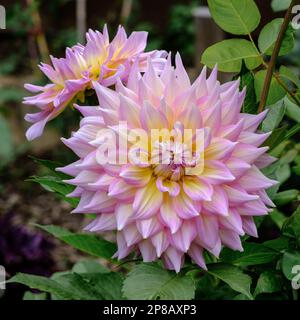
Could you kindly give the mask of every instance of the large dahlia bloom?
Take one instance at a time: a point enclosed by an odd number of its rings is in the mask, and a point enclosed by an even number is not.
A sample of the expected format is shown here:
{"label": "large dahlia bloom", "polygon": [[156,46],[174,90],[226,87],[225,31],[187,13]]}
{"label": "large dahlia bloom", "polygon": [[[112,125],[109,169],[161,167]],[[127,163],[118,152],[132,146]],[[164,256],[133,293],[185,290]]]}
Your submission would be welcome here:
{"label": "large dahlia bloom", "polygon": [[41,70],[49,79],[51,83],[44,86],[38,86],[26,83],[25,88],[36,95],[25,98],[23,103],[36,106],[40,111],[36,113],[26,115],[25,120],[34,124],[29,129],[26,134],[28,140],[33,140],[41,135],[47,122],[58,116],[69,104],[75,101],[84,99],[84,93],[86,89],[93,89],[93,80],[105,86],[110,86],[114,84],[118,78],[126,80],[132,65],[138,57],[139,71],[144,71],[147,65],[147,59],[151,58],[156,69],[161,69],[165,62],[166,51],[158,51],[144,52],[147,42],[147,32],[133,32],[128,38],[123,27],[120,26],[114,39],[110,42],[106,25],[102,32],[89,30],[86,35],[87,43],[85,46],[79,44],[71,48],[66,48],[66,58],[57,58],[51,57],[52,66],[44,63],[39,66]]}
{"label": "large dahlia bloom", "polygon": [[[260,169],[270,164],[274,159],[266,154],[268,147],[260,147],[270,134],[256,132],[267,112],[258,115],[242,114],[241,109],[246,91],[239,92],[239,80],[223,84],[218,81],[216,67],[207,79],[205,68],[192,85],[177,53],[176,58],[176,68],[171,67],[170,58],[160,74],[156,73],[151,61],[143,77],[136,68],[131,69],[127,86],[118,81],[115,92],[94,82],[100,107],[78,107],[84,117],[81,122],[80,129],[69,139],[63,139],[64,143],[74,151],[80,159],[76,162],[63,168],[57,169],[75,177],[67,183],[77,186],[70,197],[80,197],[80,203],[73,213],[97,213],[97,218],[85,228],[90,232],[108,233],[115,237],[119,249],[115,256],[121,259],[133,252],[140,254],[146,263],[161,258],[168,269],[181,270],[186,254],[201,267],[206,268],[202,250],[207,250],[217,258],[223,245],[235,250],[243,251],[240,237],[246,234],[257,237],[257,232],[253,217],[267,214],[273,204],[264,190],[277,183],[263,175]],[[175,154],[186,154],[186,145],[171,140],[166,149],[170,151],[160,164],[145,160],[163,154],[152,151],[165,143],[160,139],[153,144],[145,143],[137,148],[144,161],[137,162],[135,157],[126,164],[101,164],[97,155],[104,142],[101,132],[105,128],[109,128],[120,135],[120,121],[126,121],[129,129],[139,128],[150,134],[151,129],[169,129],[177,134],[189,129],[202,133],[202,144],[199,149],[195,148],[196,135],[191,137],[193,159],[183,156],[181,164],[174,161]]]}

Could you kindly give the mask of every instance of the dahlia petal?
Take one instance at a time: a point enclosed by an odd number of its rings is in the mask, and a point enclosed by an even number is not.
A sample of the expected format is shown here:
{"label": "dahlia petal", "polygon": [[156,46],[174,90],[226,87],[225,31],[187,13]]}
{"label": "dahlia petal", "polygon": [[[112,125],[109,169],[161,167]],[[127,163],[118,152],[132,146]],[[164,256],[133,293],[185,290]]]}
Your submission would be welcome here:
{"label": "dahlia petal", "polygon": [[153,236],[155,234],[159,232],[162,228],[160,224],[155,217],[152,217],[152,218],[141,220],[140,220],[136,222],[136,226],[143,238],[144,239],[146,239]]}
{"label": "dahlia petal", "polygon": [[177,51],[175,58],[175,62],[176,66],[175,73],[179,81],[184,89],[185,89],[189,88],[191,84],[190,81],[189,77],[183,65],[181,57],[179,53]]}
{"label": "dahlia petal", "polygon": [[194,217],[199,216],[201,205],[199,201],[192,201],[192,199],[181,190],[180,194],[172,200],[175,207],[175,211],[176,211],[178,216],[183,219],[189,219]]}
{"label": "dahlia petal", "polygon": [[196,80],[194,82],[192,86],[192,89],[195,89],[196,98],[198,99],[201,97],[206,96],[208,92],[206,80],[207,71],[207,67],[205,66],[204,66],[200,74]]}
{"label": "dahlia petal", "polygon": [[191,256],[191,257],[202,269],[207,270],[206,263],[205,265],[205,260],[203,256],[203,251],[202,247],[195,245],[197,244],[192,244],[189,249],[188,252],[189,256]]}
{"label": "dahlia petal", "polygon": [[250,144],[257,147],[263,144],[267,139],[270,136],[271,132],[267,133],[260,134],[243,131],[239,137],[239,141],[245,144]]}
{"label": "dahlia petal", "polygon": [[239,204],[243,203],[247,201],[256,200],[260,197],[256,195],[249,194],[241,189],[242,188],[235,188],[235,186],[234,184],[230,186],[224,186],[225,191],[227,195],[229,202],[235,204]]}
{"label": "dahlia petal", "polygon": [[242,218],[243,228],[244,232],[253,237],[257,238],[258,236],[257,230],[253,217],[249,216],[243,216]]}
{"label": "dahlia petal", "polygon": [[74,104],[74,108],[78,110],[84,117],[95,116],[96,116],[99,118],[97,119],[100,123],[101,121],[101,112],[99,108],[100,107],[94,106],[80,106],[76,104]]}
{"label": "dahlia petal", "polygon": [[96,158],[96,152],[92,152],[86,156],[80,163],[76,164],[76,168],[78,171],[83,170],[98,171],[98,173],[101,169],[101,168]]}
{"label": "dahlia petal", "polygon": [[50,117],[51,116],[47,116],[44,119],[33,124],[26,132],[26,137],[28,141],[31,141],[41,136],[45,127],[46,123],[49,121]]}
{"label": "dahlia petal", "polygon": [[241,113],[240,118],[244,120],[244,130],[252,132],[255,132],[259,126],[266,116],[268,112],[268,110],[266,110],[257,115],[247,114],[242,114]]}
{"label": "dahlia petal", "polygon": [[100,175],[99,173],[94,172],[86,170],[82,170],[84,171],[80,171],[78,175],[74,178],[73,179],[65,180],[63,181],[65,182],[72,185],[86,187],[91,183],[93,183],[99,179]]}
{"label": "dahlia petal", "polygon": [[133,249],[133,247],[129,246],[127,246],[123,233],[119,232],[117,232],[117,241],[118,249],[117,251],[112,258],[116,258],[116,256],[119,260],[123,259],[129,255]]}
{"label": "dahlia petal", "polygon": [[77,165],[81,163],[82,161],[83,160],[79,160],[71,164],[64,167],[59,167],[55,169],[56,171],[61,172],[68,175],[73,176],[75,176],[79,174],[81,170],[77,168]]}
{"label": "dahlia petal", "polygon": [[242,206],[237,207],[237,209],[240,215],[245,216],[258,216],[267,215],[268,213],[268,209],[260,199],[256,200],[252,200],[254,201],[244,203]]}
{"label": "dahlia petal", "polygon": [[120,95],[120,110],[119,108],[120,116],[120,120],[126,121],[130,127],[135,129],[140,127],[140,121],[139,117],[140,113],[140,108],[134,101],[127,97],[122,95]]}
{"label": "dahlia petal", "polygon": [[201,214],[200,216],[196,218],[196,224],[198,232],[198,237],[201,242],[204,246],[204,247],[209,248],[211,249],[215,247],[217,243],[219,238],[218,234],[219,228],[217,218],[211,215],[205,214]]}
{"label": "dahlia petal", "polygon": [[135,225],[136,224],[131,224],[126,226],[125,226],[122,232],[124,236],[126,243],[128,247],[138,243],[142,240],[142,237]]}
{"label": "dahlia petal", "polygon": [[168,248],[169,244],[169,239],[168,241],[167,233],[163,231],[160,232],[156,234],[151,237],[151,241],[156,251],[157,257],[160,257],[164,251]]}
{"label": "dahlia petal", "polygon": [[218,72],[218,68],[217,63],[212,70],[212,71],[206,82],[207,84],[208,89],[213,88],[211,87],[215,87],[214,86],[217,81]]}
{"label": "dahlia petal", "polygon": [[88,213],[93,213],[110,212],[113,210],[117,202],[116,199],[109,197],[106,192],[101,191],[97,191],[94,195],[89,204],[84,207],[85,212]]}
{"label": "dahlia petal", "polygon": [[157,258],[156,252],[154,247],[149,240],[144,240],[138,244],[139,249],[142,255],[144,263],[145,262],[151,262],[156,260]]}
{"label": "dahlia petal", "polygon": [[267,151],[268,151],[269,147],[264,147],[258,148],[249,144],[239,143],[235,148],[232,154],[232,157],[237,158],[246,162],[250,164],[252,164],[263,154]]}
{"label": "dahlia petal", "polygon": [[217,160],[207,160],[206,162],[205,160],[205,165],[204,170],[202,175],[205,179],[213,184],[233,181],[236,179],[235,178],[231,173],[227,167],[221,162]]}
{"label": "dahlia petal", "polygon": [[184,254],[181,252],[172,247],[170,247],[164,252],[162,257],[166,267],[171,270],[175,270],[177,274],[179,272],[184,262]]}
{"label": "dahlia petal", "polygon": [[83,190],[81,194],[80,200],[76,208],[71,211],[71,213],[83,213],[85,212],[84,209],[87,204],[90,203],[90,202],[94,195],[94,192],[89,191]]}
{"label": "dahlia petal", "polygon": [[197,235],[196,230],[196,228],[194,224],[191,220],[184,220],[182,224],[181,228],[175,233],[170,236],[170,241],[173,246],[180,251],[186,253],[189,249],[192,242],[196,236]]}
{"label": "dahlia petal", "polygon": [[73,137],[69,138],[70,139],[61,138],[61,141],[68,147],[77,155],[80,157],[84,157],[91,152],[92,152],[93,148],[89,145],[83,142],[77,138]]}
{"label": "dahlia petal", "polygon": [[162,82],[162,81],[158,75],[155,70],[152,62],[150,58],[148,56],[148,66],[147,71],[144,75],[144,79],[148,86],[152,87],[158,96],[161,96],[163,92],[164,86]]}
{"label": "dahlia petal", "polygon": [[214,248],[211,249],[209,248],[206,249],[216,257],[218,258],[222,249],[222,244],[220,238],[218,238],[218,240]]}
{"label": "dahlia petal", "polygon": [[125,200],[127,201],[134,198],[135,192],[136,189],[130,185],[129,185],[124,181],[120,179],[115,179],[111,184],[109,187],[108,191],[108,196],[113,197],[120,200]]}
{"label": "dahlia petal", "polygon": [[100,175],[99,179],[98,179],[94,182],[93,183],[89,183],[89,186],[94,187],[92,188],[100,189],[104,191],[108,191],[109,187],[113,182],[116,178],[108,174],[105,173]]}
{"label": "dahlia petal", "polygon": [[229,125],[238,121],[241,108],[243,103],[243,99],[240,99],[240,94],[238,89],[226,102],[227,103],[223,103],[222,114],[222,121],[223,125]]}
{"label": "dahlia petal", "polygon": [[175,197],[180,193],[180,187],[178,183],[174,181],[166,180],[165,181],[162,177],[158,177],[157,181],[156,182],[157,188],[162,192],[168,192],[170,196]]}
{"label": "dahlia petal", "polygon": [[215,186],[211,201],[204,201],[203,204],[203,209],[204,209],[212,213],[212,214],[216,214],[224,216],[228,216],[229,214],[229,207],[228,198],[225,192],[221,187],[217,186]]}
{"label": "dahlia petal", "polygon": [[179,229],[182,223],[182,221],[178,216],[175,210],[176,206],[171,198],[167,196],[165,196],[160,208],[160,217],[162,221],[163,224],[169,228],[172,234],[176,233]]}
{"label": "dahlia petal", "polygon": [[270,179],[266,177],[254,166],[252,166],[238,181],[239,184],[247,191],[256,191],[261,189],[265,189],[273,186],[277,184],[277,181],[273,180]]}
{"label": "dahlia petal", "polygon": [[116,221],[115,217],[113,213],[108,213],[110,214],[105,213],[107,214],[101,214],[97,216],[98,217],[94,219],[93,222],[86,226],[84,230],[92,232],[101,232],[115,230],[116,228]]}
{"label": "dahlia petal", "polygon": [[142,167],[134,165],[125,165],[121,170],[120,175],[126,182],[134,186],[142,187],[147,185],[148,184],[150,180],[152,175],[152,171],[147,167]]}
{"label": "dahlia petal", "polygon": [[200,129],[202,126],[202,118],[200,110],[194,105],[188,105],[180,114],[178,118],[179,118],[184,127],[184,129],[187,129],[192,130],[192,133],[195,134],[197,129]]}
{"label": "dahlia petal", "polygon": [[117,228],[118,231],[123,230],[125,226],[132,222],[133,214],[133,209],[131,204],[120,204],[116,206],[115,211],[115,216],[116,220]]}
{"label": "dahlia petal", "polygon": [[244,121],[242,120],[240,120],[237,124],[225,126],[222,127],[220,131],[220,137],[233,141],[237,141],[244,128]]}
{"label": "dahlia petal", "polygon": [[101,85],[97,82],[93,82],[93,86],[96,92],[100,105],[103,109],[108,109],[108,110],[112,109],[112,110],[116,111],[119,109],[120,101],[119,95],[114,91]]}
{"label": "dahlia petal", "polygon": [[140,189],[136,192],[135,198],[133,204],[136,219],[142,218],[145,219],[149,218],[159,211],[159,209],[161,206],[163,201],[163,197],[162,194],[157,188],[154,180],[152,180],[144,187]]}
{"label": "dahlia petal", "polygon": [[230,171],[233,175],[233,176],[237,178],[241,176],[252,167],[252,166],[245,161],[243,161],[237,158],[231,157],[231,158],[227,160],[225,164],[226,166]]}
{"label": "dahlia petal", "polygon": [[192,199],[196,201],[203,200],[207,201],[211,201],[212,196],[213,192],[213,187],[207,182],[197,177],[185,177],[183,181],[183,188],[186,194]]}
{"label": "dahlia petal", "polygon": [[235,232],[228,230],[220,230],[220,235],[222,243],[233,250],[237,250],[238,251],[243,252],[243,249],[239,235]]}
{"label": "dahlia petal", "polygon": [[257,168],[261,169],[266,167],[270,165],[276,161],[277,161],[277,158],[273,157],[268,154],[263,154],[257,159],[256,159],[255,163],[254,163]]}
{"label": "dahlia petal", "polygon": [[126,56],[126,57],[134,55],[144,51],[144,50],[146,46],[148,33],[146,32],[133,32],[129,37],[121,51],[120,50],[119,56],[123,57]]}
{"label": "dahlia petal", "polygon": [[242,236],[245,234],[243,228],[242,220],[240,214],[235,209],[231,208],[229,211],[229,212],[228,216],[224,217],[219,217],[219,221],[222,227],[228,230],[230,230],[237,233]]}
{"label": "dahlia petal", "polygon": [[215,105],[209,109],[202,112],[202,113],[204,120],[204,124],[206,127],[210,127],[213,134],[216,135],[220,128],[221,124],[221,120],[222,112],[221,105],[220,101]]}
{"label": "dahlia petal", "polygon": [[169,128],[169,125],[167,120],[163,114],[159,111],[154,108],[149,102],[145,101],[142,108],[141,107],[140,115],[140,119],[142,126],[144,129],[149,131],[152,129],[162,129]]}
{"label": "dahlia petal", "polygon": [[237,143],[236,142],[232,142],[226,139],[219,138],[216,138],[212,139],[211,143],[205,150],[205,159],[220,160],[228,158],[231,154],[235,147]]}
{"label": "dahlia petal", "polygon": [[270,207],[276,207],[276,206],[269,197],[267,193],[264,189],[261,189],[257,191],[256,192],[261,200],[264,204]]}

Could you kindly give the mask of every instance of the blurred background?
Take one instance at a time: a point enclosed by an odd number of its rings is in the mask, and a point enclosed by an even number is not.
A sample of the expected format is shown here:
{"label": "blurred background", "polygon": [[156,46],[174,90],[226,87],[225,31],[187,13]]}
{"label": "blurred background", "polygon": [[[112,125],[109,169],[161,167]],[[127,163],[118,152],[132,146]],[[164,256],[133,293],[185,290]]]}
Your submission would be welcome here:
{"label": "blurred background", "polygon": [[[149,32],[148,43],[148,51],[155,48],[175,52],[180,52],[192,78],[196,76],[201,67],[200,63],[201,53],[210,45],[228,37],[212,21],[206,7],[206,1],[186,0],[63,0],[2,0],[0,4],[6,8],[6,30],[0,30],[0,205],[0,265],[4,265],[9,277],[19,271],[44,275],[48,275],[56,271],[68,269],[82,257],[78,252],[37,232],[32,223],[61,225],[71,230],[80,231],[84,223],[80,216],[71,216],[69,205],[36,184],[26,181],[30,176],[42,174],[41,169],[28,155],[44,159],[51,159],[64,163],[70,163],[74,156],[60,143],[60,137],[68,137],[78,122],[78,115],[69,111],[64,113],[48,125],[43,136],[32,143],[26,142],[24,134],[27,124],[23,119],[29,108],[21,104],[22,98],[27,95],[22,86],[27,82],[39,84],[46,83],[37,66],[41,61],[49,62],[49,54],[59,57],[64,55],[65,48],[84,41],[85,32],[89,28],[101,30],[106,22],[112,37],[119,24],[124,24],[128,33],[134,30],[144,30]],[[261,26],[284,13],[273,13],[269,0],[256,0],[262,14]],[[5,299],[23,297],[23,287],[11,287],[5,294]],[[293,54],[288,57],[287,65],[299,65],[300,40]],[[271,238],[276,235],[271,228],[264,236]],[[257,39],[260,27],[253,36]]]}

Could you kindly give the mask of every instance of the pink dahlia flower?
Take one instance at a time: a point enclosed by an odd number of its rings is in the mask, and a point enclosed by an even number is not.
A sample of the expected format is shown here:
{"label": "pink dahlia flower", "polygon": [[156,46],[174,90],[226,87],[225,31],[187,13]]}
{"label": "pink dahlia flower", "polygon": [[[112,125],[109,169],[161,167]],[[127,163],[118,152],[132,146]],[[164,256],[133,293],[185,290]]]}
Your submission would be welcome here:
{"label": "pink dahlia flower", "polygon": [[[118,81],[115,92],[97,83],[93,83],[101,106],[97,107],[78,107],[84,117],[78,131],[69,139],[63,139],[64,143],[74,151],[80,159],[76,162],[63,168],[57,169],[74,177],[66,182],[77,187],[69,197],[79,197],[81,201],[73,213],[97,213],[97,218],[85,228],[90,232],[109,233],[115,237],[118,247],[116,255],[121,260],[132,252],[140,254],[146,263],[161,258],[168,269],[181,270],[186,254],[201,267],[206,268],[203,253],[204,248],[218,258],[222,245],[242,252],[240,237],[246,234],[257,237],[257,230],[252,217],[266,215],[273,205],[265,190],[277,183],[263,175],[260,170],[275,160],[266,154],[268,147],[260,147],[270,134],[256,132],[267,112],[256,115],[240,113],[246,91],[239,92],[239,80],[222,84],[217,79],[216,67],[207,79],[205,69],[192,85],[177,53],[175,70],[170,63],[170,57],[161,74],[156,73],[151,61],[143,77],[135,67],[131,70],[127,86]],[[186,145],[175,142],[171,139],[166,149],[170,151],[162,163],[146,161],[163,154],[152,151],[165,142],[160,139],[149,146],[149,141],[136,148],[144,161],[139,162],[134,159],[124,164],[100,163],[98,153],[104,142],[102,129],[109,128],[120,135],[120,121],[128,123],[128,131],[133,128],[139,128],[148,133],[153,129],[170,129],[177,134],[187,129],[201,132],[202,143],[198,151],[195,147],[196,134],[191,137],[193,161],[183,155],[181,162],[174,162],[174,156],[179,153],[186,154]],[[123,156],[122,152],[118,151],[118,157]],[[126,158],[132,158],[129,151]]]}
{"label": "pink dahlia flower", "polygon": [[106,25],[102,32],[89,30],[86,35],[87,41],[86,46],[78,45],[66,49],[66,57],[58,59],[51,56],[52,66],[44,63],[39,66],[42,72],[47,76],[51,83],[44,86],[38,86],[26,83],[25,87],[28,91],[38,94],[24,98],[24,103],[30,105],[35,105],[40,111],[36,113],[26,115],[25,120],[34,124],[29,129],[26,134],[28,140],[33,140],[41,135],[47,122],[58,116],[69,104],[75,101],[84,99],[84,93],[86,89],[93,89],[93,80],[105,86],[110,86],[116,83],[116,79],[126,80],[132,65],[138,57],[139,71],[144,71],[147,65],[147,59],[151,58],[156,69],[161,69],[165,62],[166,53],[163,51],[158,51],[144,52],[147,42],[147,32],[133,32],[128,38],[123,27],[119,27],[117,34],[110,43]]}

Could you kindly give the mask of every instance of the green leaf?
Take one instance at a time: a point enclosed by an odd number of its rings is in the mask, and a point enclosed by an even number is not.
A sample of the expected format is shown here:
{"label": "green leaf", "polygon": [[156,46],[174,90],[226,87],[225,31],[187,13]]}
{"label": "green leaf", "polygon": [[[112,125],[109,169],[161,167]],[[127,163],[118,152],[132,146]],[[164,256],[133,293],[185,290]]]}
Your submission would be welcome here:
{"label": "green leaf", "polygon": [[[273,222],[277,225],[279,229],[281,229],[287,218],[283,213],[276,209],[273,209],[273,210],[269,215]],[[276,198],[277,194],[275,197]]]}
{"label": "green leaf", "polygon": [[181,273],[177,274],[174,272],[168,271],[155,264],[143,264],[136,265],[128,275],[124,282],[123,291],[125,297],[132,300],[136,299],[147,300],[153,299],[170,300],[189,300],[194,298],[195,290],[195,285],[192,278]]}
{"label": "green leaf", "polygon": [[[266,106],[273,105],[284,97],[286,94],[285,90],[279,85],[275,78],[272,78],[270,89],[267,100],[266,104],[268,105]],[[259,100],[260,102],[261,98],[262,92],[264,85],[267,72],[266,70],[261,70],[255,74],[255,90],[258,102]]]}
{"label": "green leaf", "polygon": [[123,281],[122,275],[112,272],[104,274],[98,273],[87,273],[79,274],[72,272],[64,272],[62,273],[57,273],[51,278],[19,273],[8,281],[10,283],[20,283],[30,287],[32,289],[37,289],[41,291],[50,293],[55,299],[62,300],[118,300],[122,299],[121,289]]}
{"label": "green leaf", "polygon": [[270,137],[264,142],[263,146],[268,146],[270,147],[270,151],[274,149],[276,147],[286,139],[286,133],[288,126],[289,125],[284,125],[284,126],[274,129]]}
{"label": "green leaf", "polygon": [[299,190],[293,189],[289,189],[291,190],[288,190],[277,193],[274,199],[275,204],[278,206],[282,206],[287,204],[295,200],[297,200],[297,198],[299,194]]}
{"label": "green leaf", "polygon": [[247,296],[249,299],[253,299],[250,290],[251,283],[252,281],[250,276],[245,274],[237,267],[230,265],[221,263],[217,263],[208,266],[208,273],[223,281],[229,285],[232,289]]}
{"label": "green leaf", "polygon": [[283,254],[282,263],[282,270],[285,276],[288,280],[292,280],[295,276],[295,275],[293,272],[294,265],[295,266],[300,265],[300,252],[286,252]]}
{"label": "green leaf", "polygon": [[203,53],[201,62],[211,68],[218,64],[219,71],[228,72],[240,72],[241,70],[243,61],[248,69],[252,70],[256,68],[262,64],[262,60],[259,54],[252,45],[250,41],[243,39],[231,39],[227,40],[224,40],[215,44],[210,47]]}
{"label": "green leaf", "polygon": [[75,273],[65,273],[60,275],[59,274],[55,277],[55,281],[61,285],[65,290],[76,293],[77,299],[82,300],[102,300],[106,298],[91,284],[87,281],[83,275]]}
{"label": "green leaf", "polygon": [[59,178],[55,176],[45,176],[41,177],[35,176],[33,176],[26,180],[28,181],[40,184],[43,188],[50,192],[53,192],[57,194],[64,200],[68,202],[75,208],[78,204],[79,200],[76,198],[69,198],[65,196],[69,194],[74,190],[74,187],[64,182]]}
{"label": "green leaf", "polygon": [[27,291],[24,293],[23,300],[47,300],[47,294],[45,293],[33,293],[29,291]]}
{"label": "green leaf", "polygon": [[292,102],[288,97],[285,97],[284,100],[284,102],[286,106],[286,116],[298,123],[300,123],[300,107]]}
{"label": "green leaf", "polygon": [[70,290],[66,288],[65,288],[59,283],[51,279],[45,277],[27,274],[22,273],[18,273],[17,275],[8,280],[8,283],[19,283],[27,286],[32,289],[37,289],[41,291],[46,292],[57,295],[60,299],[72,300],[73,299],[80,299],[80,298],[76,291]]}
{"label": "green leaf", "polygon": [[281,291],[281,283],[280,279],[277,274],[273,271],[264,271],[260,276],[257,283],[254,293],[255,298],[258,294],[266,293],[272,293]]}
{"label": "green leaf", "polygon": [[260,22],[261,17],[258,8],[253,0],[208,0],[208,5],[212,16],[215,22],[225,31],[233,34],[240,35],[244,35],[249,34],[257,28]]}
{"label": "green leaf", "polygon": [[284,165],[285,164],[289,164],[293,163],[296,158],[298,154],[298,150],[294,149],[292,149],[288,151],[280,158],[279,162]]}
{"label": "green leaf", "polygon": [[116,252],[116,248],[115,244],[91,234],[76,234],[69,231],[60,227],[52,225],[45,226],[39,225],[35,225],[45,231],[49,233],[55,237],[77,249],[84,252],[97,257],[100,257],[111,260],[112,255]]}
{"label": "green leaf", "polygon": [[12,134],[9,126],[8,123],[2,115],[0,113],[0,134],[1,138],[0,143],[0,168],[8,164],[13,159],[15,155],[13,142],[12,138]]}
{"label": "green leaf", "polygon": [[295,212],[288,218],[283,226],[283,234],[297,238],[299,243],[300,243],[300,205]]}
{"label": "green leaf", "polygon": [[[17,86],[9,87],[11,86],[5,86],[1,85],[0,90],[0,105],[4,105],[8,103],[14,102],[15,103],[20,103],[25,94],[25,91]],[[5,63],[2,59],[2,64],[6,64]],[[1,68],[3,67],[2,65]]]}
{"label": "green leaf", "polygon": [[289,139],[291,138],[300,131],[300,124],[297,124],[294,126],[289,130],[288,131],[286,134],[285,139]]}
{"label": "green leaf", "polygon": [[94,260],[84,260],[75,264],[72,269],[73,272],[76,273],[80,274],[85,273],[109,273],[110,271],[110,270],[103,266],[101,264]]}
{"label": "green leaf", "polygon": [[124,300],[124,298],[122,294],[123,276],[121,273],[111,272],[109,273],[101,274],[97,273],[93,274],[88,273],[86,274],[81,274],[89,283],[97,293],[97,294],[102,296],[104,300]]}
{"label": "green leaf", "polygon": [[270,248],[279,252],[281,252],[286,249],[288,248],[289,244],[289,239],[286,237],[282,236],[278,238],[277,239],[269,240],[263,243],[264,246]]}
{"label": "green leaf", "polygon": [[[269,178],[274,180],[278,180],[278,172],[280,171],[281,167],[280,163],[281,162],[277,161],[276,162],[262,169],[262,173]],[[280,186],[279,184],[276,185],[268,189],[267,190],[268,195],[272,201],[276,194],[277,193]]]}
{"label": "green leaf", "polygon": [[245,86],[247,88],[246,92],[246,96],[244,102],[242,110],[243,113],[254,114],[258,113],[257,112],[257,101],[255,93],[254,84],[254,77],[252,73],[253,72],[248,71],[248,72],[241,74],[240,79],[241,77],[241,82],[240,87],[241,91]]}
{"label": "green leaf", "polygon": [[62,179],[68,179],[71,177],[59,171],[57,171],[55,169],[65,166],[59,162],[49,160],[41,159],[37,158],[33,156],[28,157],[32,159],[33,159],[34,162],[38,164],[39,164],[45,168],[47,168],[52,174],[52,175]]}
{"label": "green leaf", "polygon": [[300,80],[298,76],[294,73],[294,71],[289,68],[285,67],[286,66],[281,66],[279,71],[281,79],[282,78],[284,78],[290,81],[294,84],[299,88],[300,88]]}
{"label": "green leaf", "polygon": [[[284,20],[283,18],[278,18],[271,21],[271,22],[264,26],[259,36],[258,43],[259,48],[261,52],[267,55],[271,56],[282,25]],[[294,46],[294,32],[292,27],[290,26],[287,30],[285,34],[279,54],[279,56],[285,55],[289,53],[293,50]]]}
{"label": "green leaf", "polygon": [[288,9],[290,5],[292,0],[272,0],[271,7],[272,5],[272,8],[275,12],[287,10]]}
{"label": "green leaf", "polygon": [[262,131],[267,132],[273,131],[281,122],[285,114],[286,108],[284,102],[281,100],[276,103],[277,104],[272,105],[267,108],[269,111],[265,119],[262,124]]}
{"label": "green leaf", "polygon": [[244,251],[242,252],[235,251],[228,248],[225,248],[222,250],[220,258],[221,258],[223,262],[232,264],[241,267],[245,267],[253,265],[265,264],[273,261],[277,258],[278,254],[277,252],[269,248],[268,248],[261,244],[248,242],[244,242],[243,245]]}
{"label": "green leaf", "polygon": [[69,176],[63,173],[56,171],[56,168],[64,166],[57,162],[47,160],[39,159],[34,157],[30,157],[36,162],[49,170],[49,174],[45,176],[40,176],[42,177],[36,176],[31,177],[26,181],[28,181],[40,184],[42,187],[48,191],[56,193],[57,195],[65,201],[70,203],[74,207],[78,206],[79,199],[75,198],[70,198],[66,196],[73,191],[74,187],[62,181],[70,178]]}

